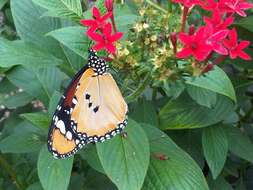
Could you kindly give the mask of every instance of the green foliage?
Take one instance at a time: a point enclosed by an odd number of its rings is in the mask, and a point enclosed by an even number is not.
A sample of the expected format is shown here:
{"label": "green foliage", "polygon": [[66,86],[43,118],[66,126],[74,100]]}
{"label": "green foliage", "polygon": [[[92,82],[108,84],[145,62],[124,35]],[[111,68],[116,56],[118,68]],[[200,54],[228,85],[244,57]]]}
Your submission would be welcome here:
{"label": "green foliage", "polygon": [[[204,74],[194,69],[184,61],[176,61],[171,55],[173,54],[167,34],[178,29],[181,16],[180,7],[158,0],[159,5],[147,0],[145,6],[129,1],[114,5],[114,13],[117,30],[124,33],[123,39],[117,45],[118,55],[110,64],[110,70],[128,103],[129,109],[129,122],[123,134],[101,143],[87,145],[73,157],[63,160],[55,160],[46,148],[48,127],[51,121],[51,117],[64,90],[73,76],[87,61],[87,52],[91,44],[85,33],[87,28],[80,25],[80,19],[91,19],[91,5],[88,1],[72,0],[0,0],[0,6],[3,19],[0,23],[0,169],[0,189],[55,190],[60,189],[107,190],[213,190],[252,189],[253,136],[252,121],[253,108],[252,101],[252,67],[250,62],[241,65],[225,60],[223,64]],[[252,41],[252,13],[248,17],[238,20],[234,26],[247,31],[245,37]],[[105,14],[104,0],[99,0],[94,3]],[[138,26],[142,29],[137,32]]]}
{"label": "green foliage", "polygon": [[53,189],[58,190],[67,190],[70,178],[73,161],[73,157],[65,160],[55,160],[44,145],[39,154],[38,162],[37,166],[38,170],[38,175],[40,179],[40,181],[42,185],[45,190],[49,190]]}
{"label": "green foliage", "polygon": [[129,120],[128,128],[126,129],[127,137],[118,136],[111,140],[106,142],[97,144],[98,155],[105,172],[108,176],[116,185],[119,189],[126,190],[128,189],[137,190],[141,188],[144,180],[149,163],[149,147],[148,140],[145,133],[137,123],[132,120]]}

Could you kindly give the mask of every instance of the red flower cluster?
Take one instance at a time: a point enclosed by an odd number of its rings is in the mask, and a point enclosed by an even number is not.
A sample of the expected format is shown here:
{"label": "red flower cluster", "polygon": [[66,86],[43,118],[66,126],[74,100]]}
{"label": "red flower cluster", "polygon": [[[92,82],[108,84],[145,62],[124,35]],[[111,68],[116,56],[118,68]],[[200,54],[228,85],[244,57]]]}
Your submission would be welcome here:
{"label": "red flower cluster", "polygon": [[113,33],[112,30],[112,23],[111,23],[107,20],[110,19],[114,22],[113,15],[112,11],[113,7],[108,5],[108,2],[106,1],[107,2],[106,7],[110,7],[110,11],[108,11],[105,15],[101,15],[101,14],[98,8],[94,7],[92,11],[93,15],[93,19],[89,20],[81,20],[81,23],[85,26],[89,27],[86,33],[88,37],[96,42],[96,43],[92,48],[97,51],[104,49],[106,49],[108,53],[110,53],[115,54],[116,50],[114,43],[118,40],[123,36],[123,33],[114,31]]}
{"label": "red flower cluster", "polygon": [[173,0],[176,2],[183,4],[183,6],[189,8],[198,5],[204,9],[212,12],[212,17],[204,17],[205,25],[198,28],[196,32],[192,32],[186,33],[183,30],[179,35],[179,40],[182,42],[183,46],[182,50],[177,53],[177,58],[185,58],[191,55],[197,60],[200,61],[206,60],[213,51],[221,55],[229,55],[232,60],[239,57],[245,60],[251,60],[251,57],[243,51],[251,43],[248,41],[238,41],[237,36],[237,32],[235,28],[231,29],[227,28],[234,22],[234,14],[237,14],[241,16],[246,16],[245,10],[253,7],[253,4],[249,3],[244,0],[221,0],[217,1],[213,0]]}

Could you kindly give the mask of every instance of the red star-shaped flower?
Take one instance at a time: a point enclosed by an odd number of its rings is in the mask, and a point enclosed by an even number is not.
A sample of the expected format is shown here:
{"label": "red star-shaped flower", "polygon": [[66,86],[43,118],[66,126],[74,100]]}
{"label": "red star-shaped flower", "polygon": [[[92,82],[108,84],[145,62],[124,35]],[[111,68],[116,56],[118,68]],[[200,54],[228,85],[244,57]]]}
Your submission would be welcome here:
{"label": "red star-shaped flower", "polygon": [[204,20],[207,25],[212,25],[212,26],[214,30],[214,32],[221,31],[219,30],[224,30],[234,22],[234,18],[231,16],[227,17],[223,19],[222,16],[225,14],[223,14],[216,10],[217,11],[213,11],[212,16],[211,18],[207,17],[204,17]]}
{"label": "red star-shaped flower", "polygon": [[213,51],[222,55],[227,55],[228,53],[227,49],[223,46],[222,42],[227,36],[229,32],[229,30],[228,29],[218,30],[218,31],[214,29],[212,24],[208,23],[205,27],[205,34],[207,37],[206,43],[211,46]]}
{"label": "red star-shaped flower", "polygon": [[236,31],[234,27],[229,33],[228,35],[229,39],[225,39],[223,42],[224,46],[229,50],[229,54],[231,59],[235,59],[235,58],[239,57],[245,60],[251,60],[251,57],[242,50],[249,46],[250,42],[248,41],[240,41],[238,44],[238,39]]}
{"label": "red star-shaped flower", "polygon": [[247,16],[245,12],[245,10],[252,8],[253,8],[253,4],[251,3],[249,3],[244,0],[220,0],[218,5],[220,9],[225,11],[226,12],[236,13],[241,16],[245,17]]}
{"label": "red star-shaped flower", "polygon": [[180,33],[179,35],[179,39],[184,45],[184,46],[181,51],[177,53],[177,57],[180,58],[185,58],[191,56],[189,55],[193,55],[198,61],[203,61],[209,55],[212,50],[212,46],[206,43],[207,37],[205,33],[205,27],[200,27],[195,34],[191,35],[184,33]]}
{"label": "red star-shaped flower", "polygon": [[95,19],[89,20],[81,20],[81,22],[84,26],[88,26],[89,28],[87,32],[93,32],[97,30],[97,29],[101,30],[107,23],[107,20],[112,16],[112,12],[109,12],[102,16],[101,15],[101,14],[98,8],[94,7],[93,8],[92,12],[93,14],[93,18]]}
{"label": "red star-shaped flower", "polygon": [[109,53],[115,54],[116,50],[116,48],[114,44],[114,42],[120,39],[123,35],[123,33],[121,32],[117,32],[114,34],[112,34],[112,27],[111,23],[109,23],[105,25],[101,34],[96,33],[92,32],[87,32],[87,35],[93,40],[97,42],[92,48],[97,51],[102,49],[106,49]]}

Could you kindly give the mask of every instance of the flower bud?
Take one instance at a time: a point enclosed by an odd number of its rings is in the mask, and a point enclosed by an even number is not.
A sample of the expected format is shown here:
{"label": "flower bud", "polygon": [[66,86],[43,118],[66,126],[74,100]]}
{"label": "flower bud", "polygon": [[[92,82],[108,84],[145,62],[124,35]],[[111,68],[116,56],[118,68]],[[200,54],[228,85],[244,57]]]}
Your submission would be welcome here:
{"label": "flower bud", "polygon": [[105,0],[105,6],[108,12],[112,12],[113,10],[113,0]]}
{"label": "flower bud", "polygon": [[177,40],[177,36],[176,32],[172,32],[170,35],[170,40],[174,48],[175,46],[176,48]]}
{"label": "flower bud", "polygon": [[192,23],[192,25],[190,25],[189,29],[189,33],[188,31],[189,35],[193,35],[195,31],[195,27]]}

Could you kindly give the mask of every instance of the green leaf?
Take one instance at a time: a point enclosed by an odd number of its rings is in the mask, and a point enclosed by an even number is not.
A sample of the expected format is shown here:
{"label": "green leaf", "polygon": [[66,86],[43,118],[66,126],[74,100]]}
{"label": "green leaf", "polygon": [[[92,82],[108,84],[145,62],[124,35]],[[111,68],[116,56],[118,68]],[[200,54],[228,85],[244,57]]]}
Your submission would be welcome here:
{"label": "green leaf", "polygon": [[212,180],[209,176],[208,183],[209,181],[210,190],[233,190],[232,186],[222,177],[217,178],[216,180]]}
{"label": "green leaf", "polygon": [[61,27],[60,20],[58,19],[47,17],[42,18],[43,13],[45,13],[45,10],[36,5],[31,1],[33,0],[11,0],[11,9],[14,20],[15,26],[18,34],[21,38],[22,40],[34,43],[34,44],[51,52],[57,57],[62,57],[62,51],[57,41],[49,37],[47,37],[44,35],[51,31]]}
{"label": "green leaf", "polygon": [[239,20],[239,22],[235,23],[235,24],[247,29],[248,30],[252,32],[253,32],[253,15],[249,16],[248,16]]}
{"label": "green leaf", "polygon": [[125,34],[124,37],[125,38],[128,36],[126,35],[131,26],[132,25],[134,24],[138,17],[137,15],[132,13],[129,7],[125,4],[123,5],[116,5],[115,8],[114,12],[115,16],[115,20],[117,28],[117,30],[124,33]]}
{"label": "green leaf", "polygon": [[61,94],[57,91],[55,91],[52,96],[50,100],[48,111],[51,116],[53,116],[54,113],[58,103],[59,103],[60,97],[61,99],[62,94]]}
{"label": "green leaf", "polygon": [[33,97],[28,94],[24,92],[19,92],[13,95],[10,95],[4,98],[0,101],[0,105],[1,104],[5,106],[9,109],[13,109],[24,106],[32,101]]}
{"label": "green leaf", "polygon": [[130,112],[130,117],[136,121],[140,123],[147,123],[151,125],[158,126],[158,119],[154,104],[153,105],[152,101],[148,101],[144,99],[139,100],[134,106],[132,110],[134,111]]}
{"label": "green leaf", "polygon": [[0,41],[0,67],[10,67],[16,65],[33,66],[42,67],[40,66],[53,65],[58,65],[62,63],[62,60],[59,59],[50,54],[42,49],[31,43],[25,43],[22,41],[9,41],[2,39]]}
{"label": "green leaf", "polygon": [[[6,153],[27,153],[37,151],[39,150],[43,143],[40,141],[39,136],[34,133],[28,133],[24,134],[13,134],[7,137],[0,141],[0,148],[1,152]],[[21,128],[20,130],[22,130]]]}
{"label": "green leaf", "polygon": [[196,101],[199,105],[206,106],[206,107],[211,108],[215,106],[217,99],[217,95],[213,91],[207,90],[203,88],[198,87],[190,85],[187,85],[187,91],[191,98]]}
{"label": "green leaf", "polygon": [[1,10],[4,6],[9,0],[0,0],[0,8]]}
{"label": "green leaf", "polygon": [[226,74],[223,70],[216,66],[214,69],[215,70],[210,71],[206,74],[199,77],[191,78],[187,78],[186,82],[187,84],[195,86],[209,90],[228,97],[232,99],[234,101],[236,101],[236,98],[234,89],[232,84],[230,80]]}
{"label": "green leaf", "polygon": [[206,107],[198,105],[198,104],[185,94],[182,94],[178,99],[169,101],[160,111],[159,115],[160,123],[160,129],[175,129],[196,128],[205,127],[219,122],[226,118],[233,110],[233,104],[231,100],[222,96],[218,94],[216,104],[214,108],[210,109]]}
{"label": "green leaf", "polygon": [[147,126],[143,127],[149,138],[151,153],[151,158],[149,168],[146,177],[144,185],[142,189],[144,190],[148,189],[149,190],[179,190],[183,189],[188,190],[208,190],[207,184],[200,168],[188,154],[181,149],[164,133],[158,129],[154,127],[149,127]]}
{"label": "green leaf", "polygon": [[48,10],[49,11],[43,14],[45,15],[49,15],[54,17],[71,18],[78,20],[80,20],[82,15],[82,9],[80,0],[33,0],[33,2],[42,7]]}
{"label": "green leaf", "polygon": [[228,139],[226,133],[222,127],[223,126],[213,126],[203,129],[202,140],[203,151],[207,162],[210,169],[212,173],[213,178],[216,179],[219,175],[223,168],[226,160],[228,149]]}
{"label": "green leaf", "polygon": [[20,66],[19,66],[10,71],[7,76],[10,81],[17,86],[21,88],[26,92],[31,95],[31,96],[36,97],[42,101],[43,101],[43,103],[47,105],[51,96],[54,92],[55,90],[59,90],[60,89],[60,85],[63,78],[63,74],[56,68],[55,67],[41,68],[27,68]]}
{"label": "green leaf", "polygon": [[86,35],[85,34],[86,29],[84,27],[78,26],[74,26],[72,27],[66,27],[61,29],[55,30],[47,34],[47,35],[51,36],[67,47],[72,50],[77,54],[85,58],[87,58],[88,47],[88,39]]}
{"label": "green leaf", "polygon": [[51,120],[48,115],[44,113],[39,113],[40,112],[36,113],[26,113],[19,115],[30,122],[34,125],[38,127],[43,129],[47,129],[49,126]]}
{"label": "green leaf", "polygon": [[41,183],[44,189],[45,190],[67,190],[70,179],[73,161],[73,157],[66,159],[62,160],[58,160],[54,158],[53,157],[48,151],[46,147],[47,146],[43,146],[40,152],[37,164],[38,171],[38,175]]}
{"label": "green leaf", "polygon": [[175,99],[184,91],[185,87],[185,85],[183,81],[179,80],[178,80],[174,82],[170,82],[166,81],[162,84],[162,87],[164,91],[168,97],[173,97],[171,98]]}
{"label": "green leaf", "polygon": [[81,151],[80,152],[81,157],[85,160],[86,160],[89,165],[94,169],[99,172],[104,173],[105,173],[100,161],[98,155],[96,148],[97,147],[91,144],[90,145],[86,145],[88,146],[86,147]]}
{"label": "green leaf", "polygon": [[119,189],[124,190],[139,190],[143,184],[144,180],[147,170],[149,162],[149,147],[148,140],[144,132],[140,126],[134,121],[130,119],[128,124],[126,128],[127,137],[123,137],[119,135],[110,140],[103,143],[97,144],[97,149],[99,158],[106,174]]}
{"label": "green leaf", "polygon": [[225,127],[228,137],[229,143],[229,150],[234,154],[242,158],[251,162],[253,162],[253,144],[249,138],[249,137],[242,133],[242,132],[239,128],[230,126],[232,127]]}

